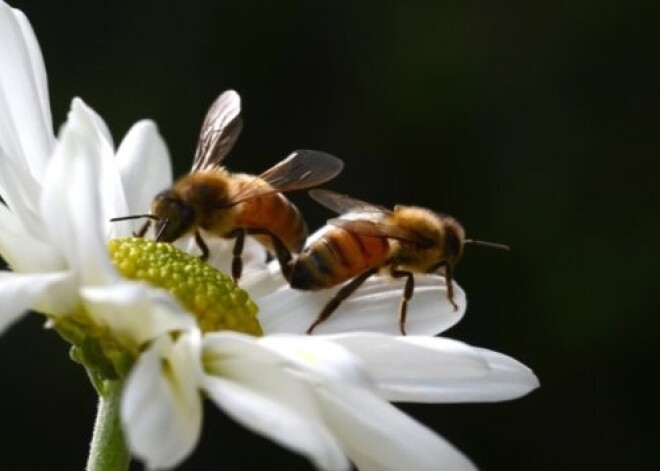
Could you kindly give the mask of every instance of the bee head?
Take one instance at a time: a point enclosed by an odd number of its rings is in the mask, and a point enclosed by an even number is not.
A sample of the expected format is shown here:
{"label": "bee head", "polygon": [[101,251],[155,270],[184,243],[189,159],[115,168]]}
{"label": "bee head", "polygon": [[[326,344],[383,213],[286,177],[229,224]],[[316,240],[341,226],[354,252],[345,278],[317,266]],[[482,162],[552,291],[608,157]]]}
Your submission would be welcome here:
{"label": "bee head", "polygon": [[170,242],[177,240],[191,230],[195,223],[196,214],[194,208],[180,198],[170,190],[166,190],[156,195],[152,203],[151,213],[157,218],[155,230],[157,241]]}

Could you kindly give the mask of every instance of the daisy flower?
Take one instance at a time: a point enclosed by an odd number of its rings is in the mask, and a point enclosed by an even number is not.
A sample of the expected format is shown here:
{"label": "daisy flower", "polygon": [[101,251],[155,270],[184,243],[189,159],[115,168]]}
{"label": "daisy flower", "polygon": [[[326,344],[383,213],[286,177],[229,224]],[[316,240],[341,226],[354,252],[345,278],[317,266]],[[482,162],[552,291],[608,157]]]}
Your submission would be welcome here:
{"label": "daisy flower", "polygon": [[352,333],[329,336],[269,335],[258,338],[232,332],[215,332],[200,336],[195,334],[159,339],[141,356],[127,382],[122,412],[130,448],[151,468],[168,468],[178,463],[191,452],[200,430],[201,410],[200,390],[229,416],[247,428],[307,457],[318,469],[350,469],[349,460],[360,469],[474,469],[474,465],[443,438],[404,414],[387,401],[394,400],[421,402],[455,402],[511,399],[524,394],[534,387],[534,376],[529,370],[511,358],[474,348],[453,340],[424,337],[400,337],[371,333]]}
{"label": "daisy flower", "polygon": [[[497,401],[516,398],[534,389],[539,382],[529,368],[506,356],[436,336],[461,318],[467,301],[457,285],[454,296],[461,309],[455,313],[445,298],[442,277],[418,276],[407,325],[411,336],[398,337],[394,318],[402,287],[401,282],[374,276],[310,337],[299,335],[333,292],[306,293],[289,290],[275,265],[266,265],[263,250],[254,242],[246,254],[248,262],[240,290],[214,268],[170,245],[126,236],[133,230],[129,223],[109,223],[111,217],[146,212],[152,196],[172,183],[167,149],[151,121],[137,122],[115,151],[104,121],[80,99],[74,99],[68,118],[57,139],[53,136],[44,64],[36,39],[24,14],[0,2],[0,165],[0,252],[12,270],[0,272],[0,332],[30,309],[46,315],[49,324],[76,347],[76,358],[86,366],[101,398],[89,466],[126,468],[128,461],[122,434],[130,452],[152,468],[168,468],[181,463],[194,449],[201,430],[203,398],[208,398],[240,424],[307,458],[319,469],[349,469],[352,463],[362,469],[436,469],[473,469],[473,463],[443,438],[399,411],[390,401],[427,402]],[[214,241],[215,263],[227,267],[230,247],[221,241]]]}
{"label": "daisy flower", "polygon": [[[28,308],[46,314],[53,325],[62,325],[61,334],[75,336],[80,323],[91,323],[96,329],[117,328],[126,335],[118,340],[133,352],[145,341],[171,329],[190,325],[189,315],[173,314],[170,298],[142,283],[128,282],[118,274],[107,257],[98,257],[105,252],[104,238],[123,228],[107,224],[107,213],[130,208],[129,201],[139,204],[140,196],[125,192],[122,175],[131,175],[138,162],[166,170],[142,169],[146,187],[153,183],[159,186],[170,179],[168,155],[153,123],[143,121],[133,126],[115,154],[109,133],[101,118],[79,99],[73,101],[67,127],[58,141],[53,137],[45,71],[41,53],[29,23],[22,13],[0,2],[0,65],[3,71],[0,78],[0,195],[5,204],[0,205],[0,253],[12,270],[0,272],[1,331],[23,315]],[[130,298],[142,300],[145,314],[139,318],[107,315],[114,303],[125,304]],[[94,319],[88,315],[92,304],[102,307]],[[96,154],[97,159],[84,163],[85,154]],[[90,176],[91,172],[102,176],[97,183]],[[130,329],[123,328],[121,321],[133,324]],[[69,159],[71,155],[80,156],[78,160]]]}

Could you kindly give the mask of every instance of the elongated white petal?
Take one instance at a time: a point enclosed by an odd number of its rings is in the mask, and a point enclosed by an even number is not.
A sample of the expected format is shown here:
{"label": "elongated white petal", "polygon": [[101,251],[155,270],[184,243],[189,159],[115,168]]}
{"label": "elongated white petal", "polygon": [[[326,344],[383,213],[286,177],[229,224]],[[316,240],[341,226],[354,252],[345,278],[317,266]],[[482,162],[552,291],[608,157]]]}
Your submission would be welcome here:
{"label": "elongated white petal", "polygon": [[[374,276],[369,279],[338,307],[331,317],[314,329],[314,334],[325,334],[355,331],[368,331],[399,335],[399,329],[397,319],[404,284],[403,280],[397,280],[384,276]],[[415,279],[415,289],[413,297],[409,302],[406,328],[408,335],[434,335],[444,331],[459,321],[465,312],[466,300],[463,290],[454,282],[454,299],[459,308],[456,312],[446,298],[444,278],[436,275],[417,275]],[[337,288],[314,292],[295,291],[285,287],[271,294],[258,299],[260,310],[260,318],[264,331],[269,334],[278,332],[299,333],[305,332],[317,315],[336,292]]]}
{"label": "elongated white petal", "polygon": [[0,271],[0,313],[0,333],[1,333],[24,314],[29,308],[33,308],[38,299],[43,296],[53,285],[59,284],[67,279],[71,275],[65,272],[21,274],[3,271]]}
{"label": "elongated white petal", "polygon": [[464,399],[458,402],[474,401],[483,402],[509,400],[523,396],[540,386],[540,381],[531,369],[515,359],[501,353],[481,348],[476,348],[488,364],[490,369],[490,374],[485,378],[472,380],[475,384],[465,385],[463,394],[456,394],[455,397],[461,397]]}
{"label": "elongated white petal", "polygon": [[412,387],[418,379],[430,382],[459,378],[472,378],[485,375],[489,372],[489,367],[477,350],[461,342],[441,337],[413,336],[393,336],[371,333],[348,333],[327,336],[329,340],[341,345],[363,361],[380,386],[387,386],[390,382],[405,383],[410,382]]}
{"label": "elongated white petal", "polygon": [[121,416],[128,445],[132,452],[151,469],[169,468],[175,466],[191,453],[198,440],[201,429],[202,413],[201,400],[197,387],[198,362],[195,356],[199,349],[190,344],[195,340],[183,335],[175,343],[167,336],[162,337],[140,356],[128,377],[122,397]]}
{"label": "elongated white petal", "polygon": [[99,221],[106,230],[100,230],[104,237],[106,232],[117,231],[123,224],[111,224],[109,220],[118,214],[126,214],[129,208],[119,173],[113,149],[112,138],[104,121],[96,112],[79,98],[73,98],[69,115],[69,121],[79,121],[89,143],[93,144],[94,160],[97,161],[94,175],[95,179],[96,191],[100,204],[96,209],[95,220]]}
{"label": "elongated white petal", "polygon": [[305,387],[296,384],[296,379],[289,376],[284,376],[275,371],[249,365],[244,366],[251,366],[250,373],[259,376],[259,381],[253,381],[248,385],[218,377],[209,376],[204,383],[208,397],[229,416],[248,429],[266,437],[278,444],[305,456],[313,462],[317,468],[327,470],[340,470],[349,469],[349,463],[340,446],[318,417],[314,419],[303,413],[305,402],[310,403],[310,396]]}
{"label": "elongated white petal", "polygon": [[358,388],[343,386],[326,385],[320,388],[318,392],[325,419],[339,438],[358,469],[364,471],[405,470],[471,470],[476,469],[471,461],[444,439],[400,411],[371,392]]}
{"label": "elongated white petal", "polygon": [[53,135],[45,72],[42,56],[32,29],[23,13],[10,7],[3,2],[0,6],[0,79],[0,147],[13,159],[21,160],[34,178],[39,180],[45,168],[53,143]]}
{"label": "elongated white petal", "polygon": [[65,269],[64,259],[44,240],[36,237],[26,230],[19,217],[5,206],[0,204],[0,249],[0,254],[14,271],[27,273],[38,272],[60,271]]}
{"label": "elongated white petal", "polygon": [[[116,157],[117,166],[128,203],[127,214],[116,214],[112,217],[148,213],[154,195],[172,185],[172,171],[167,147],[154,122],[147,120],[143,120],[133,125],[119,146]],[[139,225],[144,222],[140,220]]]}
{"label": "elongated white petal", "polygon": [[374,334],[345,334],[329,336],[331,340],[342,345],[365,362],[381,391],[383,396],[392,401],[437,403],[454,402],[480,402],[512,399],[526,394],[538,386],[538,380],[530,369],[513,359],[502,354],[470,346],[461,342],[445,338],[407,336],[403,337],[390,337]]}
{"label": "elongated white petal", "polygon": [[106,253],[105,243],[101,229],[101,205],[99,193],[99,182],[102,156],[106,145],[95,130],[95,117],[88,112],[88,108],[74,101],[67,123],[63,128],[48,169],[45,181],[42,202],[42,213],[48,227],[51,238],[65,255],[70,265],[81,273],[81,278],[85,284],[95,284],[104,283],[117,276]]}
{"label": "elongated white petal", "polygon": [[83,287],[80,291],[87,309],[93,316],[96,322],[107,326],[119,341],[129,348],[137,349],[146,342],[169,332],[180,331],[192,328],[195,324],[194,318],[177,305],[173,299],[164,291],[139,282],[123,281],[118,280],[115,284],[101,287]]}
{"label": "elongated white petal", "polygon": [[240,359],[243,361],[250,361],[267,364],[274,368],[281,366],[287,362],[279,355],[264,346],[258,344],[255,337],[249,335],[231,331],[219,331],[205,334],[203,340],[203,360],[205,371],[212,374],[221,375],[226,361],[236,359]]}
{"label": "elongated white petal", "polygon": [[222,333],[207,335],[204,341],[204,363],[207,374],[203,385],[210,399],[236,421],[251,430],[267,437],[277,443],[307,457],[320,469],[334,470],[349,469],[349,464],[340,446],[320,418],[313,392],[304,381],[289,373],[282,366],[288,362],[248,337]]}
{"label": "elongated white petal", "polygon": [[23,168],[20,164],[9,158],[7,154],[0,147],[0,195],[6,204],[10,209],[20,220],[25,232],[36,236],[43,235],[44,231],[44,225],[39,214],[38,205],[41,188],[40,184],[30,175],[27,169]]}
{"label": "elongated white petal", "polygon": [[[28,54],[35,86],[35,92],[38,97],[38,101],[44,130],[43,136],[45,143],[45,149],[47,153],[54,145],[52,122],[47,77],[45,66],[40,47],[31,25],[26,17],[21,11],[14,9],[14,13],[21,30]],[[41,162],[35,159],[34,165],[36,172],[33,174],[39,179],[38,167],[43,167],[45,162]]]}
{"label": "elongated white petal", "polygon": [[272,262],[264,265],[265,253],[263,246],[252,239],[252,245],[255,249],[253,258],[254,262],[251,267],[246,270],[239,283],[241,287],[247,291],[252,299],[260,305],[262,298],[288,286],[287,282],[283,276],[278,262]]}
{"label": "elongated white petal", "polygon": [[258,343],[278,353],[291,362],[291,367],[296,369],[312,381],[323,382],[329,381],[338,384],[350,384],[367,388],[374,388],[374,385],[361,360],[358,356],[352,354],[345,348],[338,343],[325,340],[322,335],[317,337],[288,335],[269,335],[259,339]]}

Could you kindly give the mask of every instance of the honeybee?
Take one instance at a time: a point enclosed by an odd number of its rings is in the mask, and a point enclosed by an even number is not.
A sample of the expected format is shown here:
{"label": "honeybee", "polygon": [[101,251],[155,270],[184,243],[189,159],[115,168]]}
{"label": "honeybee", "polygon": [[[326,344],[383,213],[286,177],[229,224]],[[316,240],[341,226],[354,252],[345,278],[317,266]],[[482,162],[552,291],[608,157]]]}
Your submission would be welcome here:
{"label": "honeybee", "polygon": [[266,248],[275,253],[284,271],[288,268],[292,252],[300,252],[308,235],[306,224],[299,210],[281,193],[315,187],[335,177],[343,169],[343,161],[326,153],[309,150],[296,151],[274,166],[257,176],[228,172],[220,163],[233,146],[242,128],[240,96],[234,91],[228,90],[221,94],[211,105],[204,119],[190,172],[180,178],[169,188],[156,195],[151,205],[150,214],[146,214],[114,218],[112,221],[141,218],[149,218],[136,235],[144,236],[153,222],[156,241],[173,242],[187,235],[193,235],[203,260],[208,258],[209,251],[202,234],[235,239],[232,263],[232,276],[236,282],[240,277],[242,270],[242,253],[246,234],[254,235]]}
{"label": "honeybee", "polygon": [[369,277],[380,272],[384,272],[395,278],[406,278],[398,314],[399,331],[405,336],[407,305],[414,292],[414,273],[433,273],[443,270],[446,282],[446,297],[456,311],[458,307],[454,301],[452,284],[454,269],[461,257],[465,243],[485,245],[508,250],[508,246],[465,238],[465,231],[459,222],[451,216],[436,213],[424,208],[412,206],[396,206],[391,210],[330,191],[317,189],[309,192],[314,200],[343,216],[327,221],[331,227],[312,242],[292,261],[288,280],[292,288],[307,290],[319,290],[332,287],[349,280],[328,302],[305,333],[311,334],[315,328],[332,314],[344,299],[350,296]]}

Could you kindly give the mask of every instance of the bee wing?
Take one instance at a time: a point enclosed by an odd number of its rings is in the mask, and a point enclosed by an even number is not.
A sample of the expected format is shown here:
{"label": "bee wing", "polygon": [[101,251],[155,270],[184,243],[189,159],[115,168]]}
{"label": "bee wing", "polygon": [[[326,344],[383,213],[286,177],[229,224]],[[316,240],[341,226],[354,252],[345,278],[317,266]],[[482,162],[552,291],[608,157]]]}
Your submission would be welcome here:
{"label": "bee wing", "polygon": [[203,121],[190,174],[219,164],[233,146],[242,129],[242,120],[239,115],[241,110],[240,96],[233,90],[226,90],[211,105]]}
{"label": "bee wing", "polygon": [[[255,180],[255,184],[247,185],[236,194],[232,199],[233,204],[270,193],[292,191],[312,188],[328,181],[340,173],[343,167],[343,160],[323,152],[312,150],[297,150],[289,155],[288,157],[261,174]],[[260,185],[262,181],[268,183],[268,186]]]}
{"label": "bee wing", "polygon": [[325,207],[339,214],[352,213],[365,213],[386,215],[392,213],[389,209],[366,202],[346,195],[323,189],[313,189],[308,193],[312,198]]}
{"label": "bee wing", "polygon": [[[427,246],[430,241],[416,233],[399,227],[384,221],[366,219],[340,218],[334,218],[327,221],[329,224],[360,235],[395,239],[406,242],[422,246]],[[367,214],[366,217],[372,216],[372,214]],[[355,213],[358,218],[360,213]]]}

